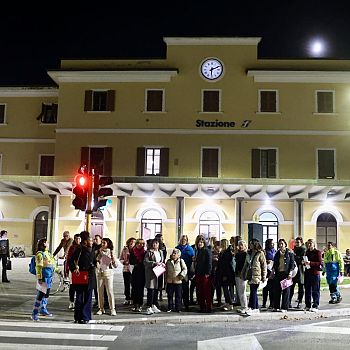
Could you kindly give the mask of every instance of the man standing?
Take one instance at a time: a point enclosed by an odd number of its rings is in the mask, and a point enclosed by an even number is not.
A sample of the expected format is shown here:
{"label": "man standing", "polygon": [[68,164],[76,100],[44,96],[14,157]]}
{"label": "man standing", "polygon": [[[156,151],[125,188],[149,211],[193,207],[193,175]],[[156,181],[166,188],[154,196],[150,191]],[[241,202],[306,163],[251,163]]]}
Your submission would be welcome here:
{"label": "man standing", "polygon": [[73,242],[73,240],[74,239],[70,238],[70,234],[69,231],[64,231],[62,240],[61,240],[59,245],[55,250],[53,254],[53,256],[55,256],[61,251],[62,247],[64,251],[64,255],[63,257],[61,256],[58,258],[66,258],[68,251]]}
{"label": "man standing", "polygon": [[338,286],[338,277],[343,275],[344,271],[344,264],[343,259],[341,253],[337,250],[332,242],[328,242],[327,246],[327,250],[324,257],[324,263],[323,276],[326,272],[326,279],[329,286],[329,290],[331,299],[330,299],[329,303],[332,304],[340,303],[342,299]]}
{"label": "man standing", "polygon": [[[304,259],[302,263],[305,267],[304,279],[305,297],[305,301],[306,311],[317,312],[319,304],[320,296],[320,272],[322,269],[322,254],[320,250],[316,249],[316,245],[314,239],[309,239],[306,244],[307,248]],[[312,299],[312,305],[311,302],[311,297]]]}

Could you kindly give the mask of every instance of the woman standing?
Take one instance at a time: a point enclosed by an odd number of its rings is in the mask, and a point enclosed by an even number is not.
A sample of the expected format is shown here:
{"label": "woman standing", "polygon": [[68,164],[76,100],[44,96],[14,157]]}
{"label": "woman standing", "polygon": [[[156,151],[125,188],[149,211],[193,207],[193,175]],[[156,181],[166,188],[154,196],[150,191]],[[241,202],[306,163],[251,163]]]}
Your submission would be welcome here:
{"label": "woman standing", "polygon": [[228,311],[232,310],[234,301],[233,290],[232,286],[234,285],[235,279],[235,275],[233,263],[234,255],[234,250],[232,245],[229,245],[229,241],[226,239],[222,239],[220,243],[221,247],[221,250],[218,261],[217,276],[219,282],[223,289],[225,301],[225,305],[223,306],[223,310]]}
{"label": "woman standing", "polygon": [[161,266],[165,267],[165,264],[163,262],[163,252],[159,250],[159,241],[155,238],[152,243],[152,248],[146,252],[144,259],[145,271],[145,285],[147,289],[147,307],[146,314],[149,315],[155,313],[160,313],[158,299],[158,294],[159,278],[154,274],[153,268],[157,266]]}
{"label": "woman standing", "polygon": [[[167,254],[167,250],[166,246],[164,242],[164,237],[162,234],[158,234],[154,237],[159,241],[159,250],[162,251],[163,258],[162,262],[165,266]],[[160,275],[158,279],[158,287],[159,297],[159,301],[162,301],[163,299],[162,290],[163,292],[165,284],[164,279],[164,275]]]}
{"label": "woman standing", "polygon": [[91,315],[92,303],[92,292],[96,285],[96,280],[95,269],[96,263],[95,254],[92,248],[93,244],[93,240],[87,231],[82,231],[80,234],[81,238],[81,242],[80,246],[76,248],[69,262],[70,270],[73,273],[79,274],[81,272],[88,272],[88,284],[75,284],[76,298],[74,316],[75,323],[80,323],[84,324],[89,323],[92,317]]}
{"label": "woman standing", "polygon": [[196,255],[193,259],[195,263],[195,278],[196,282],[197,296],[200,307],[200,312],[205,313],[203,312],[212,313],[212,288],[210,276],[212,268],[212,263],[211,250],[207,248],[205,239],[202,235],[197,241],[196,248]]}
{"label": "woman standing", "polygon": [[140,238],[141,239],[137,239],[134,248],[130,252],[129,262],[133,267],[131,278],[132,292],[131,296],[133,301],[133,306],[132,311],[138,312],[142,312],[143,299],[144,295],[145,277],[145,269],[143,261],[146,252],[144,248],[145,244],[144,240]]}
{"label": "woman standing", "polygon": [[2,260],[2,282],[5,283],[10,283],[10,282],[7,277],[7,272],[6,268],[7,260],[10,258],[9,241],[7,237],[7,231],[3,229],[0,233],[0,260]]}
{"label": "woman standing", "polygon": [[96,314],[101,315],[105,313],[104,308],[104,299],[103,295],[104,289],[106,289],[111,316],[116,316],[115,303],[114,297],[113,282],[113,268],[117,267],[115,256],[113,250],[114,249],[112,241],[108,238],[103,238],[101,243],[101,247],[97,253],[96,259],[97,263],[97,269],[96,267],[97,275],[98,298],[99,308]]}
{"label": "woman standing", "polygon": [[[69,274],[69,266],[68,262],[73,254],[76,248],[80,245],[81,241],[81,239],[80,234],[74,234],[74,239],[72,244],[69,248],[67,253],[66,262],[64,266],[65,270],[65,275],[68,276]],[[70,282],[69,289],[69,298],[70,302],[68,308],[72,310],[73,309],[75,308],[74,300],[75,294],[75,286],[71,283]]]}
{"label": "woman standing", "polygon": [[[287,247],[287,242],[283,239],[279,239],[278,244],[278,250],[275,255],[274,259],[273,270],[274,275],[275,273],[274,282],[274,311],[287,312],[289,306],[289,302],[290,286],[282,290],[280,282],[285,279],[292,279],[292,271],[294,268],[294,255]],[[282,304],[281,301],[281,293],[282,295]]]}
{"label": "woman standing", "polygon": [[120,261],[123,265],[123,274],[124,288],[124,292],[125,298],[124,305],[131,305],[132,303],[131,294],[130,289],[131,291],[131,275],[130,264],[129,259],[131,250],[134,248],[136,240],[135,238],[131,237],[126,242],[126,244],[123,249],[120,255]]}
{"label": "woman standing", "polygon": [[218,262],[220,253],[222,249],[220,243],[221,242],[216,241],[214,246],[212,250],[212,264],[211,279],[213,287],[212,290],[212,300],[214,296],[214,291],[216,292],[217,304],[217,306],[221,307],[222,289],[221,281],[217,272],[218,268]]}
{"label": "woman standing", "polygon": [[235,279],[236,289],[241,308],[241,309],[236,310],[240,313],[247,313],[247,299],[246,288],[247,282],[242,275],[243,268],[246,260],[247,254],[247,244],[243,239],[238,242],[237,250],[235,256]]}
{"label": "woman standing", "polygon": [[247,255],[244,267],[243,266],[242,276],[247,276],[245,278],[248,282],[250,286],[250,291],[248,307],[247,314],[252,314],[260,312],[259,308],[257,291],[259,286],[260,282],[265,282],[267,273],[267,268],[265,255],[260,244],[259,240],[253,238],[249,243],[250,252]]}
{"label": "woman standing", "polygon": [[192,262],[192,258],[195,254],[193,249],[188,243],[188,236],[186,235],[182,235],[180,239],[179,243],[176,247],[176,249],[179,249],[181,253],[181,257],[184,261],[186,265],[187,269],[187,275],[182,281],[182,297],[184,306],[187,311],[189,310],[189,282],[192,277],[190,273],[191,266]]}
{"label": "woman standing", "polygon": [[267,239],[265,242],[265,251],[264,249],[267,265],[267,284],[263,289],[263,296],[262,309],[266,309],[266,303],[269,295],[269,299],[270,303],[269,308],[273,309],[274,302],[273,299],[273,281],[271,273],[272,271],[274,257],[276,253],[276,249],[274,248],[274,244],[273,239]]}
{"label": "woman standing", "polygon": [[49,296],[52,285],[52,280],[55,269],[57,272],[56,264],[53,255],[50,254],[48,250],[48,244],[46,238],[45,238],[38,241],[37,248],[37,252],[35,258],[35,265],[37,281],[37,294],[32,313],[31,317],[33,321],[39,321],[39,312],[41,316],[52,316],[52,314],[48,311],[47,306]]}

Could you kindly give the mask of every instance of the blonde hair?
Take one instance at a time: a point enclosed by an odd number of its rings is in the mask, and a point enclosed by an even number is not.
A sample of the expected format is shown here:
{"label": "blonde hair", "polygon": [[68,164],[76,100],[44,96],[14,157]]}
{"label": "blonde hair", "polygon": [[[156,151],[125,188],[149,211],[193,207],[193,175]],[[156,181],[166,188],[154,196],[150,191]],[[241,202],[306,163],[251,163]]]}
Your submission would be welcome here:
{"label": "blonde hair", "polygon": [[226,250],[229,246],[229,241],[226,239],[221,239],[220,244],[221,248],[224,250]]}
{"label": "blonde hair", "polygon": [[248,246],[246,241],[244,240],[239,240],[237,246],[237,247],[241,244],[243,245],[244,251],[247,251],[248,250]]}

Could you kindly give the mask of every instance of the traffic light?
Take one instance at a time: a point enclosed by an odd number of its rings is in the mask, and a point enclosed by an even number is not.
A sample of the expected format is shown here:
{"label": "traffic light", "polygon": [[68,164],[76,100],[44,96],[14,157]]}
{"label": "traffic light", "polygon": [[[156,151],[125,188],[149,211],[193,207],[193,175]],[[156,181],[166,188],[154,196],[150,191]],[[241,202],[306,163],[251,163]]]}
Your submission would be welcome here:
{"label": "traffic light", "polygon": [[105,197],[112,196],[113,194],[113,189],[109,187],[104,187],[113,183],[113,181],[112,177],[102,176],[97,175],[95,176],[94,193],[94,201],[93,210],[96,211],[100,208],[106,206],[107,200]]}
{"label": "traffic light", "polygon": [[78,173],[75,177],[75,186],[73,189],[73,194],[75,194],[75,198],[73,199],[72,204],[75,208],[80,210],[85,211],[87,206],[88,195],[89,181],[89,177],[87,173],[86,174],[86,169],[85,167],[81,167],[78,171]]}

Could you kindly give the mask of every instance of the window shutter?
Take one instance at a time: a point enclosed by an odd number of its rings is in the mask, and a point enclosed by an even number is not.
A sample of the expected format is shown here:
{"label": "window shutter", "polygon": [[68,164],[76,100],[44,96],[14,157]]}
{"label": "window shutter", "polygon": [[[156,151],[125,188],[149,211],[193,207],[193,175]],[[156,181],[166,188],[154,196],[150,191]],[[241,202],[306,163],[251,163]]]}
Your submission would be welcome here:
{"label": "window shutter", "polygon": [[260,178],[260,149],[252,149],[252,178]]}
{"label": "window shutter", "polygon": [[260,112],[276,112],[276,91],[260,91]]}
{"label": "window shutter", "polygon": [[5,104],[0,104],[0,122],[1,124],[5,122]]}
{"label": "window shutter", "polygon": [[203,91],[203,112],[219,112],[220,105],[219,104],[219,91]]}
{"label": "window shutter", "polygon": [[108,176],[112,176],[112,147],[105,147],[104,150],[104,158],[103,171],[103,175]]}
{"label": "window shutter", "polygon": [[52,123],[57,123],[58,109],[58,105],[57,103],[53,103],[52,106]]}
{"label": "window shutter", "polygon": [[41,156],[40,159],[40,172],[39,176],[53,176],[54,174],[54,161],[55,157],[53,156]]}
{"label": "window shutter", "polygon": [[276,178],[276,150],[274,149],[269,149],[268,152],[268,174],[267,172],[268,178]]}
{"label": "window shutter", "polygon": [[202,149],[202,177],[218,177],[218,154],[219,150],[217,149]]}
{"label": "window shutter", "polygon": [[81,150],[81,164],[79,165],[87,165],[89,169],[90,166],[89,161],[89,157],[90,151],[89,147],[82,147]]}
{"label": "window shutter", "polygon": [[86,90],[85,93],[84,110],[85,111],[92,111],[92,99],[93,91],[91,90]]}
{"label": "window shutter", "polygon": [[334,151],[332,150],[318,150],[318,177],[321,179],[333,179],[335,178],[334,159]]}
{"label": "window shutter", "polygon": [[107,110],[110,111],[114,111],[115,109],[115,90],[108,90],[107,95]]}
{"label": "window shutter", "polygon": [[144,176],[145,174],[145,148],[143,147],[138,147],[137,150],[136,169],[136,176]]}
{"label": "window shutter", "polygon": [[161,90],[148,90],[147,93],[147,107],[146,105],[147,111],[154,111],[161,112],[163,109],[163,91]]}
{"label": "window shutter", "polygon": [[160,151],[160,176],[168,176],[169,172],[169,148],[161,148]]}
{"label": "window shutter", "polygon": [[327,91],[318,91],[317,94],[317,112],[320,113],[332,113],[334,112],[333,99],[333,92]]}

